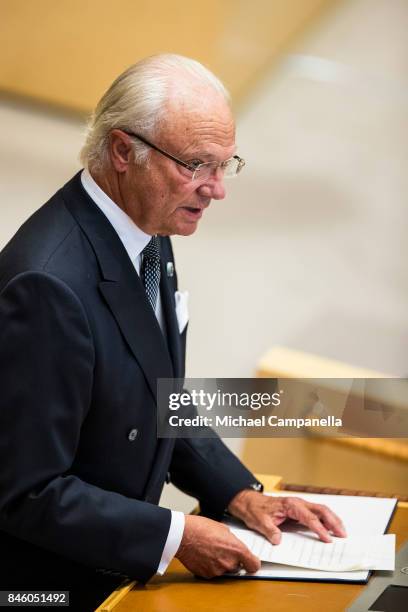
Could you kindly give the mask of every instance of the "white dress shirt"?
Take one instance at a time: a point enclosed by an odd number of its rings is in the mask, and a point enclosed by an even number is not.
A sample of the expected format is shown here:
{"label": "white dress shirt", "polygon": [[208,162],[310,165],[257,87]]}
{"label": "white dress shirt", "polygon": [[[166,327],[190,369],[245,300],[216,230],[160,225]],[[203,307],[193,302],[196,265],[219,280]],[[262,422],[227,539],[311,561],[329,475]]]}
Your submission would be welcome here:
{"label": "white dress shirt", "polygon": [[[142,252],[152,237],[137,227],[130,217],[98,186],[88,171],[84,170],[81,175],[82,186],[94,202],[107,218],[117,233],[137,272],[140,276]],[[171,511],[171,522],[169,531],[157,572],[160,576],[165,572],[169,564],[178,550],[184,532],[185,518],[183,512]],[[161,299],[159,290],[155,313],[161,329],[165,334],[165,320],[163,314]]]}

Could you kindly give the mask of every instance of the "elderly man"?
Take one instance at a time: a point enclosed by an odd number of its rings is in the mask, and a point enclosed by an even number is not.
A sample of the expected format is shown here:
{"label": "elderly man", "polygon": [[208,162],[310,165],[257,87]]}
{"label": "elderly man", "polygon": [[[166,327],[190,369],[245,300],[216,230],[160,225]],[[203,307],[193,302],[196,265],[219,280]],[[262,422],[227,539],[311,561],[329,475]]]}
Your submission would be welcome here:
{"label": "elderly man", "polygon": [[[207,578],[243,567],[250,573],[259,569],[260,561],[217,520],[227,510],[277,544],[280,537],[279,524],[289,517],[311,527],[323,541],[330,541],[329,531],[343,536],[341,522],[329,509],[290,498],[267,499],[259,490],[262,486],[219,439],[156,439],[156,379],[184,376],[185,329],[180,332],[175,312],[176,277],[169,235],[191,235],[211,201],[225,198],[224,177],[237,174],[245,162],[236,154],[233,121],[225,88],[208,70],[193,60],[173,55],[158,55],[139,62],[118,77],[100,101],[93,116],[81,157],[85,170],[76,175],[22,226],[0,255],[0,370],[1,374],[0,445],[0,542],[3,561],[2,588],[112,588],[106,573],[147,581],[156,573],[163,573],[174,555],[193,573]],[[166,477],[182,490],[197,498],[207,518],[174,512],[157,506]]]}

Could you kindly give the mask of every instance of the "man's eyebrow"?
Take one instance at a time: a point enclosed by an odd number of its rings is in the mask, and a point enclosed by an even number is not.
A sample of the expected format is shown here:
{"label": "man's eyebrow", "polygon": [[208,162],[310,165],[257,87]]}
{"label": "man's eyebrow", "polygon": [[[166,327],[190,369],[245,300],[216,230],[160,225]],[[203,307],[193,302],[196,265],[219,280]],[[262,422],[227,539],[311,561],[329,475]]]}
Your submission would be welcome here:
{"label": "man's eyebrow", "polygon": [[[215,155],[204,150],[197,150],[193,152],[188,154],[187,157],[185,154],[184,158],[190,160],[197,159],[201,159],[207,161],[226,161],[223,159],[219,160],[213,156]],[[234,147],[234,151],[230,157],[233,157],[236,153],[237,147]]]}
{"label": "man's eyebrow", "polygon": [[190,153],[187,157],[190,159],[197,159],[195,158],[204,159],[210,161],[214,160],[214,156],[211,154],[202,150],[203,151],[197,151]]}

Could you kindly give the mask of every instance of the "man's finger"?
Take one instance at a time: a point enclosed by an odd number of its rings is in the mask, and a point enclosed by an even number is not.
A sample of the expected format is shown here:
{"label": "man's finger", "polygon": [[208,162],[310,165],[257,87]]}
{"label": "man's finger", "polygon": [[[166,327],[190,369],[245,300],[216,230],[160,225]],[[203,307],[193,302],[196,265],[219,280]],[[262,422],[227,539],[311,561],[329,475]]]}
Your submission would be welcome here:
{"label": "man's finger", "polygon": [[261,562],[260,562],[259,558],[252,554],[246,546],[244,546],[240,555],[240,562],[245,570],[249,573],[253,573],[259,570],[261,566]]}
{"label": "man's finger", "polygon": [[327,543],[331,543],[332,539],[329,533],[318,517],[305,506],[304,506],[299,509],[297,519],[298,521],[309,528],[309,529],[317,534],[321,540]]}
{"label": "man's finger", "polygon": [[327,529],[331,531],[335,536],[340,537],[345,537],[347,536],[345,528],[342,522],[339,517],[326,506],[318,504],[311,504],[307,507],[315,514],[319,517],[321,521]]}
{"label": "man's finger", "polygon": [[256,530],[269,540],[272,544],[277,545],[280,543],[282,534],[281,531],[273,521],[272,517],[266,516],[261,524],[259,521],[256,526]]}

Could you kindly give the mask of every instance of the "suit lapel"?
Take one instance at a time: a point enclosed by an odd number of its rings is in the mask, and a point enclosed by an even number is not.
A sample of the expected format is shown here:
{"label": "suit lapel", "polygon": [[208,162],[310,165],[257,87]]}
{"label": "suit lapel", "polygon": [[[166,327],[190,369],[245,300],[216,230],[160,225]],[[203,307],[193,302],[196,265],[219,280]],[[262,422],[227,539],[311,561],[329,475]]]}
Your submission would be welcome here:
{"label": "suit lapel", "polygon": [[172,378],[174,374],[169,351],[155,315],[148,302],[143,285],[118,236],[110,223],[82,187],[79,173],[62,189],[62,195],[67,207],[76,219],[87,237],[94,251],[99,263],[103,279],[99,284],[100,292],[108,305],[127,343],[143,371],[155,400],[157,399],[157,378]]}
{"label": "suit lapel", "polygon": [[147,301],[144,289],[139,280],[140,287],[135,283],[132,287],[127,280],[118,282],[104,281],[99,284],[99,288],[114,316],[128,344],[143,370],[155,399],[157,395],[157,378],[168,378],[173,376],[173,371],[169,353],[162,333],[152,309]]}

